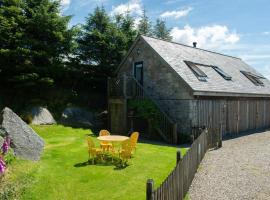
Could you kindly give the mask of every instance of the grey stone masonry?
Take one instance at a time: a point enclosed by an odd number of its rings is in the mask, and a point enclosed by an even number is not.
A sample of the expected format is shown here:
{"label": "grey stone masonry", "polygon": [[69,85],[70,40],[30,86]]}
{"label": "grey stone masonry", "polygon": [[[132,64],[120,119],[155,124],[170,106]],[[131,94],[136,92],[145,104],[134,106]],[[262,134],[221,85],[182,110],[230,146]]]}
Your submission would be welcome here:
{"label": "grey stone masonry", "polygon": [[[133,76],[133,66],[135,62],[139,62],[143,61],[143,85],[146,90],[156,101],[163,110],[173,120],[178,124],[178,130],[182,133],[187,133],[190,131],[189,128],[190,123],[189,114],[189,103],[185,101],[178,101],[185,99],[193,99],[192,91],[189,87],[173,69],[164,62],[158,54],[157,55],[150,46],[142,40],[139,40],[127,58],[122,65],[118,73],[118,77],[124,75]],[[138,51],[140,52],[138,55]]]}
{"label": "grey stone masonry", "polygon": [[39,160],[44,147],[44,142],[42,138],[29,126],[16,114],[10,109],[6,107],[3,110],[0,118],[1,126],[0,128],[4,130],[5,132],[5,136],[8,136],[11,140],[11,147],[13,148],[15,156],[21,157],[21,158],[29,160]]}

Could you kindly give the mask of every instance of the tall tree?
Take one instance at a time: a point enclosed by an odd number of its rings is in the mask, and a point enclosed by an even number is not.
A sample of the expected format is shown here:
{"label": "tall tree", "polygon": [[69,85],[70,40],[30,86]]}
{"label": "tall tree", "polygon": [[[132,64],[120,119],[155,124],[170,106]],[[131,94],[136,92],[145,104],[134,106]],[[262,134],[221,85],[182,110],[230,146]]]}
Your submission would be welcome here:
{"label": "tall tree", "polygon": [[171,37],[170,32],[171,30],[166,27],[166,24],[164,20],[158,19],[157,18],[154,28],[153,32],[154,36],[158,38],[167,40],[171,41],[172,39],[172,35]]}
{"label": "tall tree", "polygon": [[149,19],[146,14],[146,10],[144,8],[142,18],[140,20],[138,26],[138,30],[139,34],[145,35],[148,36],[152,36],[152,26],[150,21],[149,20]]}
{"label": "tall tree", "polygon": [[134,18],[131,16],[129,12],[126,12],[128,13],[116,15],[115,18],[116,24],[119,30],[124,34],[126,42],[126,50],[128,50],[130,48],[134,41],[137,35],[138,34],[136,29],[135,26]]}
{"label": "tall tree", "polygon": [[96,7],[94,13],[89,15],[86,20],[86,24],[83,26],[81,34],[78,40],[79,48],[79,56],[83,64],[87,67],[92,70],[94,74],[99,74],[105,76],[110,76],[114,71],[120,62],[126,52],[126,42],[124,34],[118,29],[116,25],[108,15],[103,7]]}
{"label": "tall tree", "polygon": [[55,79],[59,78],[63,67],[62,63],[64,59],[69,53],[73,45],[72,40],[74,33],[72,29],[68,29],[68,24],[71,17],[69,16],[62,16],[60,13],[60,6],[59,1],[45,0],[2,0],[0,7],[0,18],[1,22],[0,31],[0,59],[1,71],[0,75],[2,83],[14,87],[19,87],[23,89],[29,89],[34,88],[31,86],[43,87],[47,87],[54,84]]}
{"label": "tall tree", "polygon": [[2,0],[0,6],[0,65],[0,82],[2,83],[0,86],[8,79],[10,79],[14,72],[21,64],[25,62],[23,55],[25,51],[22,47],[23,42],[24,32],[25,17],[23,14],[23,2],[20,0]]}

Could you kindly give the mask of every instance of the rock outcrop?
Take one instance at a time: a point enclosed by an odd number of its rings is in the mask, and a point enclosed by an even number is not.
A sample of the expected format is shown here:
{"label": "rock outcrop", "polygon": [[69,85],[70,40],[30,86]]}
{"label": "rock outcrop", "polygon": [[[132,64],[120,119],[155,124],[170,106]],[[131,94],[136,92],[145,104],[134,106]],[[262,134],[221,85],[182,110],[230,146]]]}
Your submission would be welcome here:
{"label": "rock outcrop", "polygon": [[38,125],[44,125],[55,124],[56,122],[52,115],[49,111],[49,110],[43,107],[33,107],[30,111],[30,113],[29,113],[31,116],[32,120],[31,124]]}
{"label": "rock outcrop", "polygon": [[82,108],[76,107],[68,107],[70,108],[66,108],[63,112],[60,121],[61,124],[68,125],[72,126],[79,127],[89,128],[93,126],[93,122],[95,119],[95,115],[92,113],[87,111]]}
{"label": "rock outcrop", "polygon": [[4,142],[4,138],[0,136],[0,148],[1,148]]}
{"label": "rock outcrop", "polygon": [[13,148],[15,156],[21,157],[21,158],[29,160],[39,160],[44,147],[44,142],[42,138],[29,126],[16,114],[10,109],[6,107],[3,110],[0,117],[0,128],[5,132],[5,136],[8,136],[11,140],[11,147]]}

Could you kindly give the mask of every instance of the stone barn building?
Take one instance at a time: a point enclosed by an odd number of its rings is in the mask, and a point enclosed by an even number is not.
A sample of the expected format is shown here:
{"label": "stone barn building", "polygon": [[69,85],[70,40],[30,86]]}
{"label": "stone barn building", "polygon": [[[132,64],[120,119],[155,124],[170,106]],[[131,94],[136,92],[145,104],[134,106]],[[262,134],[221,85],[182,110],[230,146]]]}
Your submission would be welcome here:
{"label": "stone barn building", "polygon": [[131,128],[136,129],[141,129],[136,124],[132,118],[134,113],[129,111],[128,102],[131,100],[143,101],[148,100],[155,104],[160,116],[154,132],[166,141],[175,143],[180,142],[182,134],[191,134],[194,128],[205,126],[218,132],[220,135],[235,134],[242,132],[266,128],[270,126],[270,81],[239,58],[234,57],[181,44],[144,36],[139,36],[119,66],[115,77],[108,79],[108,96],[109,124],[110,128],[113,133],[127,133]]}

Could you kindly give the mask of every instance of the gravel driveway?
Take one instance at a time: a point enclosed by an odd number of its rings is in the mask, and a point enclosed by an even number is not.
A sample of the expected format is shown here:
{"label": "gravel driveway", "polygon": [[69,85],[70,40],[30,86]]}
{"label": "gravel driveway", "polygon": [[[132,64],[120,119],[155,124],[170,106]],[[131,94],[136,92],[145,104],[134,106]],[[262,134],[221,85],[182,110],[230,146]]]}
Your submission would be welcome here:
{"label": "gravel driveway", "polygon": [[267,131],[224,141],[221,149],[210,151],[206,154],[196,174],[189,191],[190,199],[193,200],[246,200],[270,200],[270,131]]}

